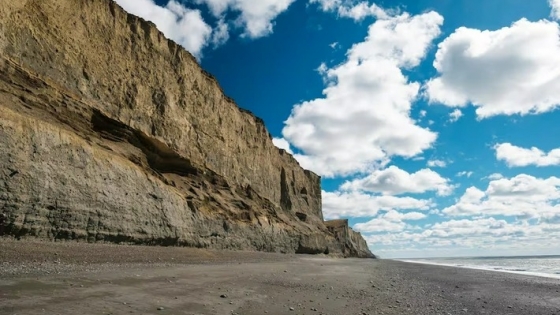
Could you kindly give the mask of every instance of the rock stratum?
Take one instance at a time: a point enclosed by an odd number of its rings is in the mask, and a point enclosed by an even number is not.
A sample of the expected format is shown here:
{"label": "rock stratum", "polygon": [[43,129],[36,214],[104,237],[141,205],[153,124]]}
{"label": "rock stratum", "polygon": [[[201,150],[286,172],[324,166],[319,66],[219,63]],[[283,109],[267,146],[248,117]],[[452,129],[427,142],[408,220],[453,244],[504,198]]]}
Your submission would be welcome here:
{"label": "rock stratum", "polygon": [[347,221],[324,222],[322,215],[320,177],[302,168],[291,155],[275,147],[262,120],[240,108],[224,94],[215,79],[201,68],[193,56],[159,32],[154,24],[127,13],[111,0],[20,0],[4,2],[0,7],[0,209],[7,217],[4,233],[19,238],[33,238],[225,249],[236,249],[291,253],[328,254],[349,257],[374,257],[363,238],[349,228]]}

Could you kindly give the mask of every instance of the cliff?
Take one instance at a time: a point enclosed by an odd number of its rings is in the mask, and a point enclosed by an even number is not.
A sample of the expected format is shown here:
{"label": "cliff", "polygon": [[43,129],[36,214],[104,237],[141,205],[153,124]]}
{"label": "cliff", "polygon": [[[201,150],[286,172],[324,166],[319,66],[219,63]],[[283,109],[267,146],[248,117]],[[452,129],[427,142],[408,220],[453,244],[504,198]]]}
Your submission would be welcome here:
{"label": "cliff", "polygon": [[336,220],[326,221],[325,223],[328,229],[335,237],[337,241],[341,246],[342,253],[344,257],[360,257],[362,258],[375,257],[368,249],[367,243],[360,233],[352,230],[349,226],[347,219],[342,219],[340,220]]}
{"label": "cliff", "polygon": [[[320,177],[302,168],[292,156],[274,146],[262,120],[239,108],[222,91],[215,79],[203,70],[189,53],[162,35],[153,24],[127,13],[110,0],[22,0],[3,3],[0,12],[0,210],[8,216],[6,233],[14,236],[124,243],[175,245],[215,248],[307,253],[326,253],[349,256],[367,256],[366,242],[343,242],[323,224]],[[357,247],[349,252],[347,244]]]}

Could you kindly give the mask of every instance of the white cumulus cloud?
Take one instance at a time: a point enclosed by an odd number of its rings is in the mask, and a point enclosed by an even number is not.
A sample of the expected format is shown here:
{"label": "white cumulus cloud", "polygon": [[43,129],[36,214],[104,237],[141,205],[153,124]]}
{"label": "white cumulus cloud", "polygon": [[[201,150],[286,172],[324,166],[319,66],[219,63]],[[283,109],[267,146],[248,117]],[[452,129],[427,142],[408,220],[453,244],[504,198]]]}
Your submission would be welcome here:
{"label": "white cumulus cloud", "polygon": [[427,162],[427,166],[430,167],[439,167],[443,168],[447,166],[447,163],[445,161],[441,160],[430,160]]}
{"label": "white cumulus cloud", "polygon": [[498,173],[494,173],[490,175],[487,178],[491,180],[496,180],[504,178],[504,176],[502,174]]}
{"label": "white cumulus cloud", "polygon": [[407,228],[407,224],[403,221],[414,221],[421,220],[427,217],[425,214],[418,212],[412,212],[404,213],[392,210],[384,214],[367,222],[354,225],[354,229],[361,232],[368,233],[393,232],[397,232],[402,231]]}
{"label": "white cumulus cloud", "polygon": [[365,1],[352,6],[340,6],[338,10],[338,14],[343,17],[351,18],[358,21],[363,19],[366,17],[371,16],[375,17],[379,19],[385,19],[389,18],[389,14],[384,10],[380,7],[375,4],[370,4]]}
{"label": "white cumulus cloud", "polygon": [[159,6],[151,0],[115,0],[124,10],[130,13],[143,18],[154,23],[161,32],[166,36],[179,44],[199,59],[201,55],[202,49],[208,45],[212,35],[212,28],[203,19],[199,10],[188,9],[178,2],[173,0],[169,1],[165,7]]}
{"label": "white cumulus cloud", "polygon": [[382,216],[388,220],[397,221],[413,221],[425,219],[427,217],[424,213],[416,212],[410,212],[406,213],[398,212],[394,210],[391,210]]}
{"label": "white cumulus cloud", "polygon": [[293,151],[292,151],[289,143],[283,138],[273,138],[273,144],[280,149],[282,149],[291,154],[293,154]]}
{"label": "white cumulus cloud", "polygon": [[521,255],[534,254],[549,254],[554,252],[560,239],[560,225],[542,221],[536,224],[529,224],[523,221],[509,222],[505,220],[490,217],[484,218],[452,220],[425,226],[421,231],[412,226],[405,226],[403,230],[393,229],[390,234],[370,229],[372,234],[364,235],[371,247],[375,249],[376,254],[380,254],[384,257],[411,257],[441,256],[492,255],[517,254]]}
{"label": "white cumulus cloud", "polygon": [[380,218],[376,218],[369,221],[365,223],[361,223],[354,225],[353,229],[360,232],[364,233],[381,232],[397,232],[405,230],[406,224],[401,221],[396,221],[387,220],[382,217]]}
{"label": "white cumulus cloud", "polygon": [[560,20],[560,0],[549,0],[549,3],[552,9],[551,16],[551,17],[555,19]]}
{"label": "white cumulus cloud", "polygon": [[310,0],[310,3],[316,3],[319,5],[320,9],[326,12],[335,12],[341,17],[351,18],[357,21],[363,20],[366,17],[371,16],[380,19],[386,19],[397,14],[399,12],[388,11],[373,3],[371,4],[367,1],[358,2],[353,0]]}
{"label": "white cumulus cloud", "polygon": [[452,192],[453,188],[450,184],[448,179],[443,178],[437,173],[429,169],[422,169],[415,173],[409,173],[395,166],[391,166],[386,169],[373,171],[368,177],[345,182],[340,188],[347,191],[365,191],[375,193],[380,193],[386,195],[397,195],[407,193],[423,193],[429,191],[436,191],[440,195],[448,195]]}
{"label": "white cumulus cloud", "polygon": [[560,104],[560,28],[557,22],[543,20],[532,22],[522,19],[509,26],[493,31],[461,27],[439,44],[434,66],[440,75],[426,84],[426,92],[431,103],[439,103],[453,107],[462,107],[472,104],[477,107],[476,112],[479,119],[499,115],[541,113],[553,110]]}
{"label": "white cumulus cloud", "polygon": [[403,15],[383,20],[378,20],[369,27],[368,35],[364,41],[353,46],[347,53],[347,59],[341,64],[332,68],[323,67],[322,72],[329,86],[323,91],[325,97],[301,103],[295,106],[283,129],[283,137],[305,153],[294,156],[303,166],[327,177],[357,173],[374,169],[392,156],[412,157],[431,147],[437,136],[435,132],[417,125],[410,115],[411,105],[416,99],[419,93],[420,84],[409,81],[400,68],[412,68],[418,65],[425,55],[432,42],[439,34],[443,19],[437,12],[429,12],[417,16]]}
{"label": "white cumulus cloud", "polygon": [[220,46],[226,43],[229,39],[229,25],[223,20],[225,19],[220,19],[214,30],[212,37],[212,42],[214,46],[215,47]]}
{"label": "white cumulus cloud", "polygon": [[431,200],[425,200],[408,197],[382,196],[376,196],[369,194],[355,191],[349,192],[330,192],[322,191],[323,212],[326,219],[335,219],[349,217],[355,218],[364,217],[373,217],[377,215],[379,211],[402,210],[409,210],[424,211],[429,209],[433,204]]}
{"label": "white cumulus cloud", "polygon": [[523,226],[510,224],[504,220],[498,220],[494,218],[482,218],[480,219],[470,220],[466,219],[460,220],[453,220],[434,224],[425,235],[445,238],[454,237],[485,236],[493,237],[507,235],[523,234],[524,230]]}
{"label": "white cumulus cloud", "polygon": [[459,120],[463,115],[462,111],[459,109],[455,109],[454,111],[449,114],[449,121],[451,122],[455,122]]}
{"label": "white cumulus cloud", "polygon": [[216,17],[221,17],[229,10],[240,13],[236,23],[240,25],[244,28],[244,35],[250,38],[257,38],[269,35],[273,32],[273,22],[277,16],[286,11],[295,0],[211,0],[196,0],[195,2],[200,4],[205,3]]}
{"label": "white cumulus cloud", "polygon": [[468,188],[463,196],[459,199],[457,203],[442,210],[443,213],[449,216],[502,216],[517,217],[521,219],[526,219],[533,218],[540,219],[553,217],[560,213],[560,178],[552,177],[544,179],[525,174],[521,174],[511,178],[503,178],[490,181],[486,190],[483,191],[475,187]]}
{"label": "white cumulus cloud", "polygon": [[535,147],[528,149],[515,146],[509,143],[503,143],[495,146],[496,156],[497,159],[505,162],[509,167],[522,167],[531,165],[538,166],[547,166],[560,165],[560,148],[551,150],[547,153]]}

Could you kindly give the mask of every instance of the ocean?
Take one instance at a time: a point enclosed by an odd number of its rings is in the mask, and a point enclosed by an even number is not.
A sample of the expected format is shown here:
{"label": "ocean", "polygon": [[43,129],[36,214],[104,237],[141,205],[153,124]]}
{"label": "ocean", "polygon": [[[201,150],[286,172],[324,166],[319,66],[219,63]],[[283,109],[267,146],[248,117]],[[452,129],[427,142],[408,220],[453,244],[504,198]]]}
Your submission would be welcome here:
{"label": "ocean", "polygon": [[467,268],[513,273],[536,276],[560,279],[560,256],[519,256],[513,257],[465,257],[443,258],[407,259],[397,259],[400,261],[429,264]]}

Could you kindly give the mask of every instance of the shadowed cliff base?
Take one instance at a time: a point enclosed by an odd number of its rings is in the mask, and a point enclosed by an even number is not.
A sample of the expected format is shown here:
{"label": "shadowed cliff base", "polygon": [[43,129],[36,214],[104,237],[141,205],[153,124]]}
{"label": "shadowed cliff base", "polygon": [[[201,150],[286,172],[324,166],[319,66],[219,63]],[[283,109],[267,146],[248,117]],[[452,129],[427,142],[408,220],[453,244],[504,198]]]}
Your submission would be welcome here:
{"label": "shadowed cliff base", "polygon": [[190,54],[162,35],[153,24],[128,14],[110,0],[24,0],[4,3],[0,8],[0,205],[0,211],[6,215],[4,233],[19,239],[77,240],[82,241],[295,253],[326,254],[345,257],[373,257],[361,235],[354,232],[345,224],[333,226],[322,221],[320,176],[301,168],[292,156],[274,146],[262,120],[239,108],[224,94],[214,78],[203,70]]}

